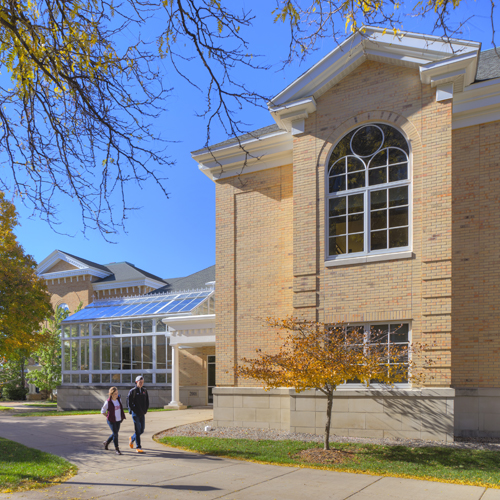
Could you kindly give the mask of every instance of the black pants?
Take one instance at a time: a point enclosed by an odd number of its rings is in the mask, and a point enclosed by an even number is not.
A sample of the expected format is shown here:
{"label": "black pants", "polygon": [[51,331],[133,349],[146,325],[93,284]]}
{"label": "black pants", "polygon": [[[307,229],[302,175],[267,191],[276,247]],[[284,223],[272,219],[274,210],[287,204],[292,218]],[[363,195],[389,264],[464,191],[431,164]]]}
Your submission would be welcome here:
{"label": "black pants", "polygon": [[111,423],[108,419],[107,422],[109,427],[112,432],[112,435],[107,439],[110,443],[112,439],[113,440],[115,448],[119,448],[118,439],[118,433],[120,429],[121,421]]}

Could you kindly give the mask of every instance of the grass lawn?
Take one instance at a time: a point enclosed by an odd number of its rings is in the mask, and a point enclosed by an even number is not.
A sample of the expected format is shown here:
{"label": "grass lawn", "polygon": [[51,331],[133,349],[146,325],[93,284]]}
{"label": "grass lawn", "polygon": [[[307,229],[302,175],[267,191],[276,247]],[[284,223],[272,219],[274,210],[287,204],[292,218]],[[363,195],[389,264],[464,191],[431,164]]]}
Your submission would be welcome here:
{"label": "grass lawn", "polygon": [[[47,417],[60,416],[83,415],[93,415],[100,414],[100,410],[69,410],[65,411],[44,411],[38,412],[34,411],[19,413],[14,414],[13,416],[18,417]],[[176,411],[171,409],[157,408],[149,409],[148,412],[169,411]]]}
{"label": "grass lawn", "polygon": [[67,479],[75,474],[78,468],[64,459],[51,454],[34,449],[6,439],[0,438],[0,493],[7,493],[18,490],[33,489],[47,486],[56,482],[60,482]]}
{"label": "grass lawn", "polygon": [[9,411],[14,409],[9,407],[0,406],[0,411]]}
{"label": "grass lawn", "polygon": [[26,406],[34,407],[47,408],[57,408],[57,402],[45,402],[43,403],[26,403]]}
{"label": "grass lawn", "polygon": [[[458,449],[439,447],[412,448],[401,446],[386,446],[365,444],[331,443],[331,447],[336,450],[337,463],[326,463],[321,460],[315,461],[315,449],[322,448],[322,444],[293,441],[257,441],[241,439],[227,439],[204,437],[163,437],[159,441],[166,445],[203,453],[231,458],[289,466],[310,467],[331,470],[386,476],[420,479],[471,485],[493,488],[500,488],[500,451]],[[296,455],[302,452],[302,458]]]}

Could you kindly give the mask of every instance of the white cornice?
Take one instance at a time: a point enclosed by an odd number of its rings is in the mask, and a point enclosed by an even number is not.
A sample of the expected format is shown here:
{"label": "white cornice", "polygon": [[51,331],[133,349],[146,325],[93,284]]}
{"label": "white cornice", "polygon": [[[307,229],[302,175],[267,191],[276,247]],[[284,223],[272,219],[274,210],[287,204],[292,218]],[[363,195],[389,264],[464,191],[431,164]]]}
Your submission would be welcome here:
{"label": "white cornice", "polygon": [[166,317],[161,321],[168,326],[170,330],[178,331],[185,330],[198,329],[215,328],[215,314],[211,314],[207,315],[199,315],[179,317]]}
{"label": "white cornice", "polygon": [[475,51],[457,55],[438,62],[433,62],[420,67],[420,75],[422,83],[429,84],[433,87],[445,83],[452,81],[458,77],[463,76],[465,85],[469,85],[474,82],[477,69],[478,55],[478,50]]}
{"label": "white cornice", "polygon": [[197,155],[193,155],[193,159],[198,163],[200,171],[207,175],[210,179],[214,180],[276,167],[292,163],[293,138],[289,132],[280,131],[258,138],[248,140],[239,144],[235,144],[214,150],[210,152],[205,151]]}
{"label": "white cornice", "polygon": [[500,120],[500,77],[487,81],[473,84],[465,88],[463,92],[455,95],[453,99],[453,121],[452,125],[454,129]]}
{"label": "white cornice", "polygon": [[95,291],[99,291],[111,289],[115,289],[131,287],[135,287],[146,286],[155,289],[162,287],[166,285],[164,282],[160,282],[149,278],[142,279],[133,280],[125,281],[107,281],[103,282],[93,283],[93,287]]}
{"label": "white cornice", "polygon": [[215,314],[205,315],[165,318],[161,321],[168,326],[169,334],[169,341],[170,345],[184,345],[193,347],[196,345],[200,346],[215,345],[216,338],[215,331]]}
{"label": "white cornice", "polygon": [[316,111],[316,100],[311,96],[306,97],[280,106],[270,107],[269,111],[280,128],[289,132],[291,131],[293,122],[306,119],[312,113]]}
{"label": "white cornice", "polygon": [[101,270],[97,270],[94,268],[87,268],[85,269],[77,269],[73,270],[61,271],[50,273],[38,274],[42,279],[49,280],[58,279],[71,277],[88,275],[97,277],[102,278],[109,276],[109,273],[105,273]]}

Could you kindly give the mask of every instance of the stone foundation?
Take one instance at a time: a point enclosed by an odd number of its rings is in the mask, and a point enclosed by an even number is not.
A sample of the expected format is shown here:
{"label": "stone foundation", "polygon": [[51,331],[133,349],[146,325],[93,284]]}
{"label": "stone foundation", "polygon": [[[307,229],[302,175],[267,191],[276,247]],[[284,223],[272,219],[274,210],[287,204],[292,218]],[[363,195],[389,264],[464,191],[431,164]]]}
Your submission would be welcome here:
{"label": "stone foundation", "polygon": [[[62,385],[57,388],[57,397],[58,409],[65,410],[94,410],[101,409],[104,402],[108,397],[108,393],[109,387],[91,386],[66,386]],[[156,386],[152,388],[147,387],[150,405],[151,408],[161,408],[171,402],[171,390],[169,386]],[[124,407],[126,407],[126,397],[132,386],[128,385],[126,386],[118,385],[118,391],[121,396]]]}
{"label": "stone foundation", "polygon": [[[336,391],[333,403],[331,433],[344,436],[382,438],[408,438],[447,441],[454,441],[454,402],[455,390],[447,388],[424,388],[408,390],[344,389]],[[221,387],[214,389],[214,426],[222,427],[227,426],[272,428],[301,433],[323,434],[326,417],[326,397],[318,391],[311,390],[297,393],[292,389],[285,388],[266,391],[255,388],[241,388]]]}
{"label": "stone foundation", "polygon": [[184,405],[193,406],[206,406],[208,403],[208,392],[207,387],[193,386],[181,386],[179,389],[179,394],[180,400]]}
{"label": "stone foundation", "polygon": [[500,437],[500,388],[482,388],[472,389],[466,388],[457,388],[455,400],[455,435],[463,437]]}

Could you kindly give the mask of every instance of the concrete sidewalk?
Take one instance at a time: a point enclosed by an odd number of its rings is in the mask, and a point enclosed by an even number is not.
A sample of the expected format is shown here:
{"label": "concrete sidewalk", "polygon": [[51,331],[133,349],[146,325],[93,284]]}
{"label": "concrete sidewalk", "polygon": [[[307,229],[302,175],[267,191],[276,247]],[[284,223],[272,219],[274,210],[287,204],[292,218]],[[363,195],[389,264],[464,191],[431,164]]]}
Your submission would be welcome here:
{"label": "concrete sidewalk", "polygon": [[440,483],[306,469],[264,465],[214,457],[208,457],[165,447],[152,441],[152,435],[162,430],[187,423],[211,419],[212,410],[193,409],[184,411],[149,413],[146,418],[146,432],[143,439],[143,446],[147,453],[140,456],[128,447],[128,438],[133,428],[130,416],[124,423],[120,432],[122,456],[115,455],[114,451],[104,452],[101,443],[110,433],[103,416],[28,417],[0,416],[0,436],[64,457],[79,467],[79,473],[68,482],[41,490],[0,495],[0,500],[83,499],[115,499],[140,500],[162,498],[187,500],[194,499],[278,499],[301,500],[305,497],[319,499],[358,500],[378,499],[399,500],[500,500],[500,490]]}

